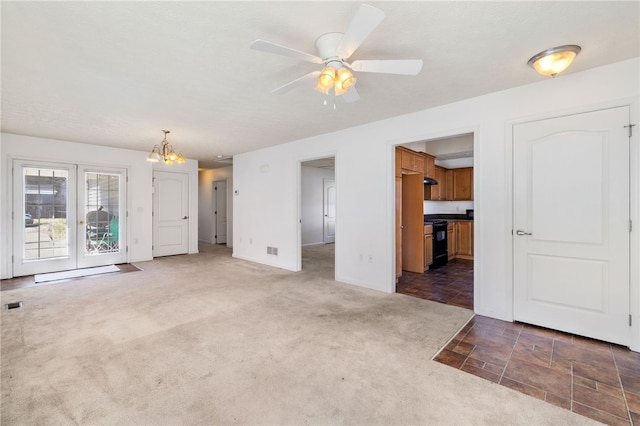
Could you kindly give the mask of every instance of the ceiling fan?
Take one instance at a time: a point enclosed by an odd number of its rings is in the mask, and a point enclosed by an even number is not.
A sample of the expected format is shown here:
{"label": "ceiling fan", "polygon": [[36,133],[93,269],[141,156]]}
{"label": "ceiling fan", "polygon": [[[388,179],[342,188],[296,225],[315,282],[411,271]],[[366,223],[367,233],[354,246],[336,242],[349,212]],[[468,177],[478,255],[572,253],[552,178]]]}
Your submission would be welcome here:
{"label": "ceiling fan", "polygon": [[314,71],[304,75],[272,91],[272,93],[282,94],[304,83],[316,81],[315,89],[326,95],[337,96],[342,96],[346,102],[354,102],[360,98],[355,86],[356,79],[351,71],[360,72],[380,73],[406,75],[417,75],[422,68],[423,62],[419,59],[383,60],[357,60],[348,64],[347,60],[384,18],[384,12],[372,6],[363,4],[356,13],[345,33],[332,32],[321,35],[315,43],[318,52],[317,56],[261,39],[255,40],[250,47],[252,49],[291,57],[316,64],[324,64],[323,69]]}

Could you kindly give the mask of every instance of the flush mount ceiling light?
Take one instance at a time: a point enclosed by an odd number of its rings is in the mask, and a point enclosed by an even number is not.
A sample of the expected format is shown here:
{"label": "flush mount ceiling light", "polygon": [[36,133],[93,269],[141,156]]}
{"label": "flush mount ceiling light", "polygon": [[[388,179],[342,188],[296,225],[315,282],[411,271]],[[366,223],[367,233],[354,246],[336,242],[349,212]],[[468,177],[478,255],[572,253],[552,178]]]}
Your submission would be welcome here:
{"label": "flush mount ceiling light", "polygon": [[540,75],[553,77],[567,69],[577,55],[581,51],[581,47],[577,45],[564,45],[545,50],[535,55],[528,61],[528,65],[534,68]]}
{"label": "flush mount ceiling light", "polygon": [[155,145],[152,150],[147,159],[147,161],[152,162],[157,162],[161,161],[166,164],[181,163],[179,164],[185,163],[185,158],[180,154],[175,152],[171,144],[167,140],[167,134],[171,132],[168,130],[162,130],[164,133],[164,138],[161,145]]}

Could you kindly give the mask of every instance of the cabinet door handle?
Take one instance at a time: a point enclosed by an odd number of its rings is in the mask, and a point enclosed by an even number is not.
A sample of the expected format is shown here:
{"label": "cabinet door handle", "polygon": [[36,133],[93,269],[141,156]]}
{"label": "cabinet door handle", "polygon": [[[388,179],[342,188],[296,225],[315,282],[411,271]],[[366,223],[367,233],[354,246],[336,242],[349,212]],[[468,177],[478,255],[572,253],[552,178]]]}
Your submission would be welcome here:
{"label": "cabinet door handle", "polygon": [[516,235],[521,236],[528,235],[532,235],[532,233],[528,233],[524,231],[520,230],[517,230],[516,233]]}

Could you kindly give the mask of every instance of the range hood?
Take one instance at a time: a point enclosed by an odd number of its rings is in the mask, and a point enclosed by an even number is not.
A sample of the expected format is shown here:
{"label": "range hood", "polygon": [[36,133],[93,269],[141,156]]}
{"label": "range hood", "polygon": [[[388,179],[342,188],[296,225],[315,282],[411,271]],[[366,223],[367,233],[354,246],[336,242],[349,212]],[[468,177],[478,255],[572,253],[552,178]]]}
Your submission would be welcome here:
{"label": "range hood", "polygon": [[424,177],[424,184],[427,185],[437,185],[438,183],[435,179],[427,177]]}

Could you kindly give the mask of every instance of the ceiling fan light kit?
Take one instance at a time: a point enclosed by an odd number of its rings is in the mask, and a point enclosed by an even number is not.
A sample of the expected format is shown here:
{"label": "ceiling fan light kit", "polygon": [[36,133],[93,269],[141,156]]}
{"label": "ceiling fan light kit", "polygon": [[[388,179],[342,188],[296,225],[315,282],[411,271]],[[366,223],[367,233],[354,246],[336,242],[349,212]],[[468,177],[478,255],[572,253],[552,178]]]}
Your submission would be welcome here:
{"label": "ceiling fan light kit", "polygon": [[359,8],[348,27],[345,33],[333,32],[321,35],[316,41],[315,45],[319,55],[317,56],[261,39],[256,40],[250,45],[252,49],[291,57],[316,64],[324,64],[322,71],[313,71],[286,84],[274,90],[273,93],[284,93],[301,84],[311,80],[315,80],[315,89],[321,93],[328,95],[332,93],[336,96],[343,96],[344,102],[352,102],[360,99],[356,87],[357,80],[352,71],[406,75],[417,75],[422,68],[423,63],[421,59],[389,60],[358,60],[350,64],[346,61],[360,45],[384,18],[384,13],[380,10],[369,5],[363,4]]}
{"label": "ceiling fan light kit", "polygon": [[563,45],[543,51],[535,55],[526,63],[533,68],[541,75],[554,77],[568,68],[574,59],[581,51],[581,47],[577,45]]}

